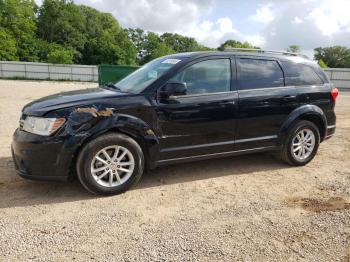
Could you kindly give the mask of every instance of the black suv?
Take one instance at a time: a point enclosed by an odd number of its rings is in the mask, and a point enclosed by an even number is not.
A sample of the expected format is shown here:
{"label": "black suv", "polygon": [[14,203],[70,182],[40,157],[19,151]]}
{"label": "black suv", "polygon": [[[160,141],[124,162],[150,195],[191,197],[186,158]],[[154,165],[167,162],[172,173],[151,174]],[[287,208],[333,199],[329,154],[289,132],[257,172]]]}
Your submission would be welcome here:
{"label": "black suv", "polygon": [[82,185],[88,190],[97,194],[115,194],[125,191],[138,181],[145,171],[161,165],[264,151],[279,151],[282,159],[291,165],[304,165],[313,159],[321,142],[334,134],[336,119],[334,109],[338,90],[332,86],[325,74],[316,63],[299,56],[287,53],[275,53],[260,50],[256,52],[205,52],[183,53],[159,58],[150,62],[117,83],[98,88],[62,93],[37,100],[25,106],[20,119],[20,126],[14,133],[12,151],[17,173],[24,178],[50,180],[65,180],[76,173]]}

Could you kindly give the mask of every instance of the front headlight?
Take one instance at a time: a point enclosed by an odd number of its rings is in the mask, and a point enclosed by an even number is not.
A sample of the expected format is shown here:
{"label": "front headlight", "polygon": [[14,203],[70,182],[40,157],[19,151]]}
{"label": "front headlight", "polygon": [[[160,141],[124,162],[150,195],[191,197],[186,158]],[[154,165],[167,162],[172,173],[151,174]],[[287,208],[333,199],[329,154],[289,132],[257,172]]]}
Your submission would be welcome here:
{"label": "front headlight", "polygon": [[56,131],[65,123],[65,119],[63,118],[49,118],[33,117],[29,116],[24,119],[22,130],[35,134],[36,134],[44,136],[48,136],[52,134]]}

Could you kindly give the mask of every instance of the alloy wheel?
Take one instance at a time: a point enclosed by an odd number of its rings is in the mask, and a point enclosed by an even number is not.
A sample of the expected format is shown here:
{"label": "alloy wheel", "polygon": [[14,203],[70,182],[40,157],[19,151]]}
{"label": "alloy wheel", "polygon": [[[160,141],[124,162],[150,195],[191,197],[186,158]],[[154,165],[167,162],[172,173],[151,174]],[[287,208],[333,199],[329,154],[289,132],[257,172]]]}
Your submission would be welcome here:
{"label": "alloy wheel", "polygon": [[316,139],[314,133],[311,129],[306,128],[301,130],[296,134],[292,140],[292,153],[295,159],[299,161],[303,161],[309,157],[312,153],[315,147]]}
{"label": "alloy wheel", "polygon": [[134,170],[135,165],[135,161],[133,156],[131,152],[126,148],[118,145],[112,145],[104,148],[97,153],[92,160],[91,165],[91,172],[92,176],[97,183],[105,187],[113,187],[118,186],[126,182],[131,176]]}

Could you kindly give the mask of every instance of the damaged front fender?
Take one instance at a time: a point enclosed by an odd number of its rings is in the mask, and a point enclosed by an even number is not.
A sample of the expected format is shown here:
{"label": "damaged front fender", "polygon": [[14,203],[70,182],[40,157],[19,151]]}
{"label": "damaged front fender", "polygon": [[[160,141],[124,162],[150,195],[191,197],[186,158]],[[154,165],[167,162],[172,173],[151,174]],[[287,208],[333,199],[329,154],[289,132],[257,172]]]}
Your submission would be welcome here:
{"label": "damaged front fender", "polygon": [[79,107],[71,109],[69,114],[66,113],[66,122],[63,128],[56,135],[62,137],[67,137],[65,144],[66,148],[71,148],[74,156],[77,155],[81,147],[102,134],[109,132],[120,132],[130,136],[139,143],[144,152],[147,161],[150,167],[152,168],[159,155],[159,141],[157,136],[146,122],[141,119],[134,116],[118,112],[115,108],[91,106],[89,107]]}

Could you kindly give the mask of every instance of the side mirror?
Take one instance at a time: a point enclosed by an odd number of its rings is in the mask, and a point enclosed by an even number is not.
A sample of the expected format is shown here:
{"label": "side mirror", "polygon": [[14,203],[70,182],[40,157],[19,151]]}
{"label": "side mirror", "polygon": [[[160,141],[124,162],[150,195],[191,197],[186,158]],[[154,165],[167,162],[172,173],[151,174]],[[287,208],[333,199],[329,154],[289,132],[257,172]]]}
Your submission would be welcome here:
{"label": "side mirror", "polygon": [[185,82],[170,81],[167,83],[160,89],[159,96],[162,99],[168,99],[172,96],[177,96],[186,95],[186,93],[187,87]]}

